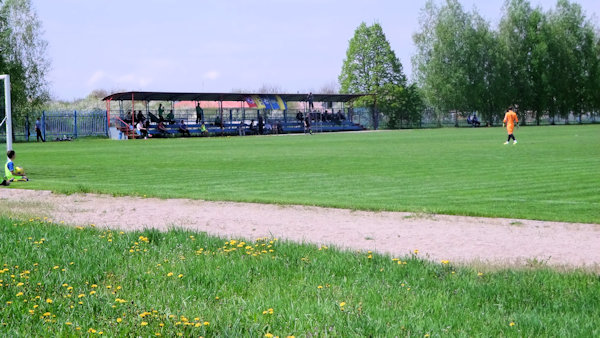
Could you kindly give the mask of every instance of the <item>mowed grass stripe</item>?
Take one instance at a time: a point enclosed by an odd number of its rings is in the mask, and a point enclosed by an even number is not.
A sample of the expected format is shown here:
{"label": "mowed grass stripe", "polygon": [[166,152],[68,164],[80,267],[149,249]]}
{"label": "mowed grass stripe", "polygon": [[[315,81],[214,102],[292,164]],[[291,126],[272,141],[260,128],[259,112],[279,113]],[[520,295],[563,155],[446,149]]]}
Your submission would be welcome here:
{"label": "mowed grass stripe", "polygon": [[33,181],[18,186],[36,189],[49,189],[60,192],[95,192],[122,195],[144,195],[164,198],[169,197],[328,206],[356,209],[425,212],[579,222],[600,223],[599,203],[600,179],[596,172],[600,165],[600,125],[589,126],[523,127],[516,131],[519,145],[503,145],[507,133],[501,128],[415,130],[366,133],[344,133],[303,136],[204,138],[126,141],[98,140],[80,140],[68,143],[16,144],[17,163],[26,168]]}

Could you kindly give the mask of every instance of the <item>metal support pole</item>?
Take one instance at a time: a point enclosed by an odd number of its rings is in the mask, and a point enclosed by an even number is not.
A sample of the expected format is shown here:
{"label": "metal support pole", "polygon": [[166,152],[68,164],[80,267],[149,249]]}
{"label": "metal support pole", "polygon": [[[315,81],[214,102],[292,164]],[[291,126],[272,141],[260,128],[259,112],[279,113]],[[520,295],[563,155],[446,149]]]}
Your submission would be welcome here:
{"label": "metal support pole", "polygon": [[43,111],[42,116],[42,121],[41,119],[42,126],[42,130],[43,140],[46,140],[46,126],[45,117],[46,113],[47,112]]}
{"label": "metal support pole", "polygon": [[77,138],[77,112],[78,111],[74,110],[74,123],[73,128],[74,128],[73,130],[74,138]]}
{"label": "metal support pole", "polygon": [[4,80],[5,100],[6,122],[6,141],[7,151],[12,149],[13,138],[12,137],[12,125],[11,102],[11,98],[10,94],[11,90],[10,83],[10,75],[0,75],[0,79]]}

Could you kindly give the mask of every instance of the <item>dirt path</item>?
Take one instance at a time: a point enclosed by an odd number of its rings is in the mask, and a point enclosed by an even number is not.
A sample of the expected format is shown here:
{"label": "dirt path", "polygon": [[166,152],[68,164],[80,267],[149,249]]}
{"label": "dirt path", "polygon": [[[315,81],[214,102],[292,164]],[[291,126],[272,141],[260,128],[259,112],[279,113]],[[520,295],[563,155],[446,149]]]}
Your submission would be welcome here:
{"label": "dirt path", "polygon": [[301,206],[285,206],[243,203],[201,201],[184,199],[161,200],[152,198],[118,197],[91,194],[59,195],[46,191],[0,189],[0,215],[47,217],[55,221],[73,225],[93,224],[114,229],[133,230],[152,227],[164,230],[173,227],[190,229],[224,237],[238,237],[250,239],[269,236],[301,242],[306,242],[362,250],[371,250],[403,257],[417,249],[421,255],[437,261],[444,259],[456,262],[472,263],[479,262],[497,265],[522,265],[543,263],[600,270],[600,225],[473,217],[405,213],[397,212],[372,212]]}

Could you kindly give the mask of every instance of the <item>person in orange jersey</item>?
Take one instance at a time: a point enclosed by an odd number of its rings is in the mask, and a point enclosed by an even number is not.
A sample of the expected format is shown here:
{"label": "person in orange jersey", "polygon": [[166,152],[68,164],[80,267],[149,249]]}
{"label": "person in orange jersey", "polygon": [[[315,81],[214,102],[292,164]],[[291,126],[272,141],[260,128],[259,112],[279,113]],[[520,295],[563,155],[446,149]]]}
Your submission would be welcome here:
{"label": "person in orange jersey", "polygon": [[517,141],[513,133],[514,128],[515,124],[519,122],[517,114],[514,112],[512,107],[510,107],[506,112],[505,116],[503,120],[503,127],[506,125],[507,130],[508,134],[508,138],[506,142],[503,144],[508,144],[512,137],[513,141],[513,144],[517,144]]}

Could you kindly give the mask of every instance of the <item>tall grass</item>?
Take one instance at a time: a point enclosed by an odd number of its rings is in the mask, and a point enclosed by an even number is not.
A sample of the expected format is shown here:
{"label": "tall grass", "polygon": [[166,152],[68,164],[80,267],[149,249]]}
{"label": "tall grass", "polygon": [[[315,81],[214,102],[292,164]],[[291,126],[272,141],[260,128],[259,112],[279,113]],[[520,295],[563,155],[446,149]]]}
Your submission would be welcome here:
{"label": "tall grass", "polygon": [[98,140],[81,140],[68,143],[16,144],[17,162],[28,171],[33,181],[13,186],[66,192],[95,192],[122,195],[143,195],[167,198],[174,197],[203,199],[314,205],[358,209],[404,211],[580,222],[600,223],[600,176],[596,174],[600,165],[600,125],[587,126],[523,127],[515,132],[520,144],[504,146],[505,130],[498,128],[415,130],[373,133],[329,134],[302,136],[207,138],[126,141]]}
{"label": "tall grass", "polygon": [[417,252],[404,257],[392,257],[363,252],[346,252],[330,248],[295,244],[264,238],[249,242],[211,237],[198,233],[176,230],[164,233],[153,230],[128,233],[98,229],[91,226],[74,228],[54,225],[38,218],[23,222],[0,217],[0,336],[70,336],[74,335],[145,336],[329,336],[598,336],[600,332],[600,281],[597,276],[576,271],[563,274],[546,269],[501,271],[483,271],[453,266],[452,262],[433,263],[420,259]]}

